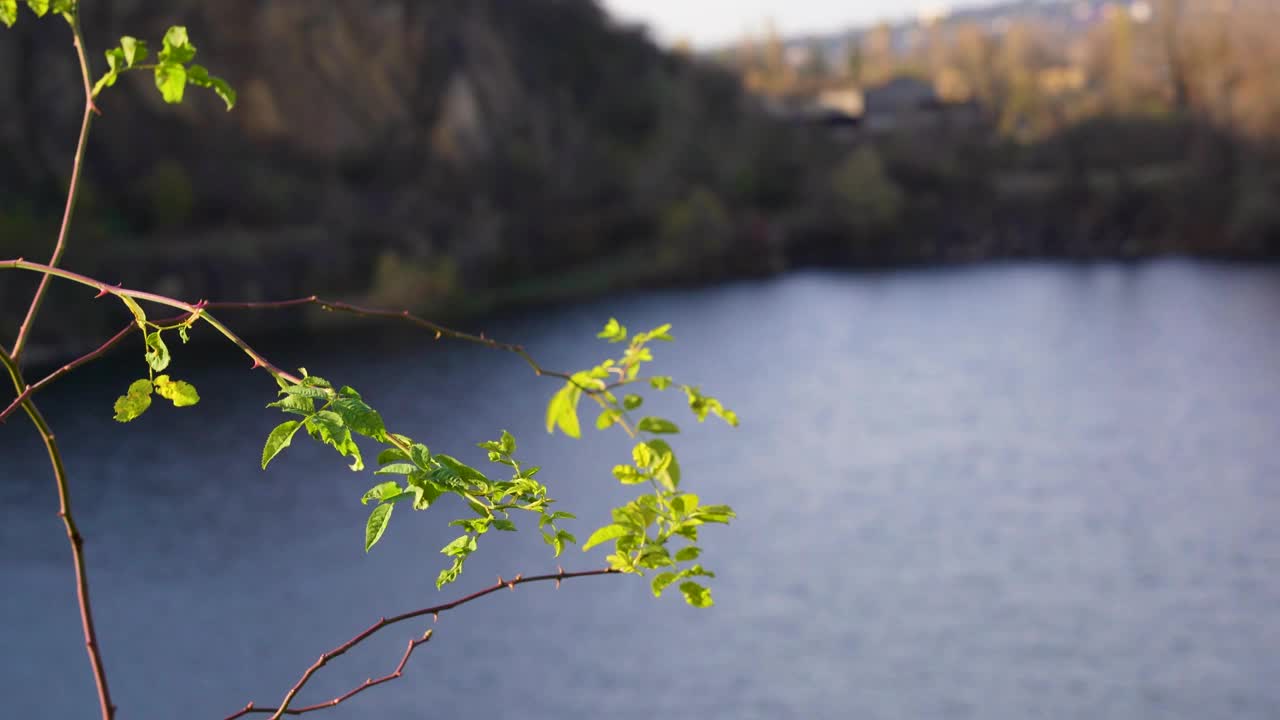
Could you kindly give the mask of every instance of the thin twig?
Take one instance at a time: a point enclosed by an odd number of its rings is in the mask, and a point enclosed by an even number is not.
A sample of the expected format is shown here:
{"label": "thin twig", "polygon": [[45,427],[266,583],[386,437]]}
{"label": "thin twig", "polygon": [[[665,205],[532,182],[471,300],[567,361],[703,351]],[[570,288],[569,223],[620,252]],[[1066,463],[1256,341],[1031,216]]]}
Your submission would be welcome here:
{"label": "thin twig", "polygon": [[[298,681],[288,692],[278,708],[260,708],[251,703],[239,711],[226,717],[225,720],[234,720],[252,713],[271,713],[271,720],[277,720],[283,715],[295,715],[335,706],[366,688],[399,676],[413,649],[412,644],[394,673],[376,681],[368,681],[351,692],[327,702],[296,709],[289,708],[292,701],[317,671],[333,659],[343,654],[381,630],[391,625],[427,615],[437,616],[441,613],[478,599],[504,588],[514,589],[516,585],[555,580],[558,589],[561,580],[582,577],[613,574],[620,574],[619,570],[612,568],[573,572],[566,572],[560,567],[557,573],[526,577],[518,575],[511,580],[504,580],[500,577],[494,585],[458,599],[440,605],[415,610],[391,617],[382,618],[346,642],[323,654],[304,672]],[[430,636],[429,631],[420,642],[425,642]]]}
{"label": "thin twig", "polygon": [[[30,397],[22,401],[21,405],[37,429],[48,452],[55,478],[60,504],[58,515],[62,520],[70,543],[76,579],[76,588],[84,639],[96,685],[103,720],[112,720],[116,709],[111,700],[107,680],[94,625],[83,547],[84,540],[73,518],[68,480],[62,457],[54,435],[47,422]],[[18,364],[9,354],[0,350],[0,363],[7,369],[17,393],[21,396],[27,389]]]}
{"label": "thin twig", "polygon": [[0,413],[0,424],[4,423],[11,414],[27,399],[53,381],[79,367],[100,357],[126,337],[137,327],[136,323],[131,323],[98,348],[64,365],[37,382],[29,385]]}
{"label": "thin twig", "polygon": [[[94,115],[99,113],[92,99],[90,74],[79,22],[79,7],[72,10],[71,24],[75,48],[80,65],[85,95],[85,104],[80,134],[74,156],[66,204],[56,244],[48,264],[57,267],[65,252],[72,218],[79,195],[81,177],[90,129]],[[47,291],[51,278],[46,274],[41,279],[19,330],[10,355],[15,362],[19,361]]]}
{"label": "thin twig", "polygon": [[98,290],[98,298],[109,295],[158,304],[198,315],[200,319],[210,324],[254,361],[253,367],[265,369],[272,375],[296,384],[301,380],[274,365],[208,312],[209,308],[250,310],[257,309],[278,309],[313,304],[329,311],[338,311],[364,317],[392,319],[408,322],[435,332],[437,338],[446,337],[516,354],[539,376],[559,378],[575,384],[589,395],[603,393],[620,386],[630,384],[634,380],[621,380],[598,387],[585,386],[578,382],[571,373],[548,370],[542,367],[523,346],[499,341],[487,337],[455,330],[405,311],[395,311],[363,307],[339,301],[324,300],[315,296],[275,302],[215,302],[203,301],[191,303],[163,295],[111,285],[91,277],[64,269],[19,258],[0,261],[0,270],[9,269],[25,270],[63,279]]}
{"label": "thin twig", "polygon": [[[286,709],[283,714],[288,715],[300,715],[333,707],[372,687],[400,678],[406,665],[415,649],[420,645],[430,641],[434,631],[428,629],[421,637],[410,641],[406,650],[394,671],[382,677],[369,679],[347,692],[330,700],[301,708]],[[245,708],[226,719],[230,720],[254,713],[277,713],[277,708],[256,707],[253,703],[249,703]]]}

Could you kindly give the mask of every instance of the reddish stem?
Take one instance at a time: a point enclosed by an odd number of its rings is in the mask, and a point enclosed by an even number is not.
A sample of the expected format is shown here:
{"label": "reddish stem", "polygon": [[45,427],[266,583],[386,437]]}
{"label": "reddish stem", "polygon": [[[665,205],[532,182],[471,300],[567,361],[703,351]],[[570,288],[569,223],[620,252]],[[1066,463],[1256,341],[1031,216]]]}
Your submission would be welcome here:
{"label": "reddish stem", "polygon": [[408,620],[429,615],[437,616],[441,613],[478,599],[504,588],[514,589],[516,585],[554,580],[558,586],[563,579],[621,573],[612,568],[573,572],[566,572],[559,567],[557,573],[526,577],[519,575],[508,581],[499,577],[498,582],[491,586],[458,599],[439,605],[408,612],[388,618],[382,618],[346,642],[323,654],[309,667],[286,695],[278,708],[260,708],[251,703],[241,710],[224,719],[233,720],[252,713],[271,713],[271,720],[275,720],[284,715],[296,715],[333,707],[369,687],[398,678],[416,645],[427,641],[431,635],[430,630],[419,640],[412,643],[394,672],[377,680],[370,680],[345,694],[326,702],[290,710],[289,705],[316,672],[331,660],[345,653],[357,645],[388,626]]}

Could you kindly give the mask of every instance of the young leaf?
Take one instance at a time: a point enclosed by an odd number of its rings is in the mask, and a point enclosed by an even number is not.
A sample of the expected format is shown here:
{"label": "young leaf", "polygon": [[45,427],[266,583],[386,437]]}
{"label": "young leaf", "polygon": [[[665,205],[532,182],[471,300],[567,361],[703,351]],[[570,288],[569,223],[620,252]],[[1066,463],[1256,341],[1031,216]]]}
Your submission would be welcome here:
{"label": "young leaf", "polygon": [[374,410],[357,397],[341,396],[330,402],[330,409],[339,414],[345,423],[352,431],[381,442],[385,440],[386,430],[384,423],[378,412]]}
{"label": "young leaf", "polygon": [[667,457],[671,458],[665,465],[664,469],[655,473],[660,482],[669,486],[668,489],[674,490],[679,484],[681,480],[681,470],[673,450],[667,442],[661,439],[653,439],[646,442],[650,449],[661,457]]}
{"label": "young leaf", "polygon": [[598,417],[596,423],[596,428],[600,430],[606,429],[613,425],[620,419],[621,415],[617,410],[611,409],[604,409]]}
{"label": "young leaf", "polygon": [[169,104],[176,104],[181,103],[184,96],[185,87],[187,80],[187,72],[183,65],[173,62],[161,62],[154,69],[156,87],[160,91],[165,102]]}
{"label": "young leaf", "polygon": [[653,417],[646,417],[641,419],[637,427],[638,431],[648,432],[658,434],[670,434],[679,433],[680,431],[677,425],[669,420]]}
{"label": "young leaf", "polygon": [[341,416],[335,412],[327,410],[323,410],[306,418],[305,425],[309,433],[318,440],[334,447],[341,456],[352,458],[351,470],[356,471],[363,469],[362,455],[358,446],[352,438],[350,429],[346,426]]}
{"label": "young leaf", "polygon": [[449,556],[464,557],[474,551],[477,546],[475,537],[468,535],[463,535],[450,542],[440,552]]}
{"label": "young leaf", "polygon": [[433,464],[431,461],[431,456],[429,450],[426,446],[419,443],[415,443],[410,446],[410,456],[413,463],[418,467],[424,470],[429,470],[433,469]]}
{"label": "young leaf", "polygon": [[368,504],[371,500],[381,501],[398,494],[400,491],[400,487],[395,481],[388,481],[377,485],[371,488],[362,496],[361,500],[362,504]]}
{"label": "young leaf", "polygon": [[681,591],[684,595],[686,602],[692,606],[700,608],[710,607],[714,604],[712,600],[710,590],[693,581],[686,581],[679,586]]}
{"label": "young leaf", "polygon": [[27,3],[32,11],[39,17],[43,17],[49,11],[49,0],[27,0]]}
{"label": "young leaf", "polygon": [[643,404],[643,399],[641,396],[633,394],[626,394],[623,399],[623,405],[626,410],[630,411],[638,408]]}
{"label": "young leaf", "polygon": [[381,504],[373,509],[367,521],[365,535],[365,547],[366,553],[379,541],[386,529],[389,519],[394,508],[394,504]]}
{"label": "young leaf", "polygon": [[161,336],[160,331],[156,331],[146,334],[145,339],[147,350],[145,357],[146,361],[155,372],[160,372],[166,369],[170,362],[170,354],[168,349]]}
{"label": "young leaf", "polygon": [[167,31],[163,39],[163,47],[159,54],[160,63],[174,63],[184,65],[194,59],[196,52],[195,46],[191,44],[186,28],[182,26],[171,26]]}
{"label": "young leaf", "polygon": [[228,112],[234,107],[237,97],[235,92],[230,85],[220,78],[210,75],[205,67],[194,64],[187,67],[187,81],[195,86],[212,89],[225,102]]}
{"label": "young leaf", "polygon": [[126,295],[118,295],[119,299],[124,303],[133,315],[138,326],[145,331],[146,328],[146,314],[139,304],[132,298]]}
{"label": "young leaf", "polygon": [[18,9],[17,4],[17,0],[0,0],[0,22],[3,22],[7,27],[11,27],[16,23]]}
{"label": "young leaf", "polygon": [[137,418],[147,410],[151,403],[151,395],[154,389],[150,380],[141,379],[131,383],[125,395],[119,397],[114,404],[115,420],[122,423],[129,422]]}
{"label": "young leaf", "polygon": [[573,438],[581,438],[581,433],[577,413],[577,406],[582,394],[582,389],[570,381],[552,396],[548,406],[546,420],[546,428],[550,434],[557,426],[566,435]]}
{"label": "young leaf", "polygon": [[597,334],[598,338],[607,340],[612,343],[620,342],[625,340],[627,336],[627,329],[618,322],[616,318],[610,318],[601,332]]}
{"label": "young leaf", "polygon": [[511,532],[517,531],[517,528],[513,522],[509,519],[495,518],[492,523],[493,527],[497,530]]}
{"label": "young leaf", "polygon": [[649,378],[650,385],[655,389],[661,391],[666,389],[673,384],[672,378],[668,376],[656,376]]}
{"label": "young leaf", "polygon": [[663,591],[676,580],[680,577],[676,572],[663,572],[654,577],[651,583],[652,590],[655,597],[660,597]]}
{"label": "young leaf", "polygon": [[290,444],[293,436],[302,424],[297,421],[290,420],[283,423],[272,430],[267,438],[262,457],[262,468],[265,469],[271,460]]}
{"label": "young leaf", "polygon": [[175,407],[186,407],[198,404],[200,398],[194,386],[184,381],[175,381],[170,379],[168,375],[160,375],[155,378],[155,390],[160,396],[171,401]]}
{"label": "young leaf", "polygon": [[585,551],[597,545],[612,539],[623,537],[632,534],[632,530],[622,525],[612,524],[600,528],[595,531],[582,546],[582,550]]}
{"label": "young leaf", "polygon": [[690,546],[684,548],[677,552],[675,559],[678,562],[683,562],[695,560],[701,555],[701,548],[694,546]]}
{"label": "young leaf", "polygon": [[131,68],[136,64],[144,61],[148,55],[148,50],[146,42],[130,36],[125,36],[120,38],[120,47],[123,53],[126,68]]}

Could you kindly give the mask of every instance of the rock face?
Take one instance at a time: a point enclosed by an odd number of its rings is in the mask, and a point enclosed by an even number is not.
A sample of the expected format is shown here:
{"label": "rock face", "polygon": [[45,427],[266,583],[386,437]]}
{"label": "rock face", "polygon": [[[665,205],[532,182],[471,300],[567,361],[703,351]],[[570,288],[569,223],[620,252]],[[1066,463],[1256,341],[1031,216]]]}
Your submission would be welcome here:
{"label": "rock face", "polygon": [[[186,24],[199,51],[197,60],[238,88],[241,103],[226,114],[216,98],[193,88],[182,106],[163,105],[146,72],[127,75],[100,100],[104,116],[94,125],[86,187],[69,264],[128,283],[146,285],[161,280],[190,298],[325,292],[356,296],[386,291],[412,306],[426,306],[458,288],[510,285],[544,272],[652,245],[661,208],[711,179],[715,164],[695,157],[699,141],[713,135],[730,144],[747,129],[744,101],[728,75],[658,51],[639,30],[618,27],[590,0],[85,0],[83,23],[98,71],[102,71],[101,50],[126,33],[156,42],[169,24]],[[48,223],[57,217],[79,119],[78,77],[66,27],[55,20],[37,21],[26,12],[15,30],[0,34],[0,107],[17,111],[0,114],[0,217],[29,219],[33,233],[0,233],[0,255],[46,255]],[[26,290],[24,282],[0,277],[0,291]]]}

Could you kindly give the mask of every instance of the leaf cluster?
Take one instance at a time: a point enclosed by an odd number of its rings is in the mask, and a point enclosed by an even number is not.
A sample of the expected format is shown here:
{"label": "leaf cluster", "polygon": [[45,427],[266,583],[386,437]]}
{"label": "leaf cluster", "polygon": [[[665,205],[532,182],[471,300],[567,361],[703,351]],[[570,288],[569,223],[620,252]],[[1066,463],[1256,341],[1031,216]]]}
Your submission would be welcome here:
{"label": "leaf cluster", "polygon": [[161,48],[154,63],[146,63],[149,57],[149,48],[147,42],[131,36],[121,37],[119,45],[104,52],[109,70],[93,85],[92,94],[95,98],[105,88],[113,86],[120,75],[128,71],[149,69],[153,71],[155,85],[166,103],[177,104],[182,102],[188,84],[213,90],[224,102],[228,111],[234,107],[237,99],[236,91],[224,80],[210,74],[206,67],[192,62],[197,52],[184,26],[173,26],[168,29],[161,42]]}
{"label": "leaf cluster", "polygon": [[171,353],[161,334],[167,331],[176,330],[184,344],[189,340],[188,329],[197,318],[194,314],[176,325],[166,326],[149,321],[142,307],[130,297],[120,294],[121,299],[131,312],[144,337],[145,351],[144,357],[148,367],[148,377],[133,381],[125,394],[117,399],[114,405],[114,419],[122,423],[129,422],[141,416],[151,406],[151,396],[155,394],[172,402],[175,407],[187,407],[196,405],[200,399],[198,392],[190,382],[172,379],[168,374],[155,375],[167,369],[171,361]]}
{"label": "leaf cluster", "polygon": [[[25,0],[25,3],[37,17],[43,17],[51,11],[72,23],[77,7],[77,0]],[[0,0],[0,21],[10,28],[17,22],[19,0]]]}
{"label": "leaf cluster", "polygon": [[364,402],[358,391],[345,386],[335,390],[329,381],[302,371],[301,383],[280,382],[280,399],[267,405],[302,418],[277,425],[269,434],[262,455],[263,469],[290,444],[297,432],[304,429],[314,439],[332,447],[342,456],[351,458],[352,471],[364,470],[363,454],[354,437],[361,436],[382,444],[374,475],[386,477],[362,495],[362,504],[375,504],[365,525],[365,548],[367,552],[383,537],[395,507],[406,502],[415,510],[428,510],[444,495],[453,495],[463,501],[472,514],[449,523],[463,532],[439,551],[451,559],[451,565],[438,573],[437,588],[454,581],[462,572],[466,559],[478,548],[478,538],[492,530],[512,532],[517,529],[510,515],[516,510],[538,514],[538,525],[545,542],[559,555],[567,543],[577,543],[575,536],[557,526],[558,520],[575,518],[571,513],[552,510],[547,488],[535,478],[541,468],[521,465],[515,458],[516,440],[505,430],[497,440],[479,443],[491,462],[511,468],[510,479],[496,480],[451,455],[431,452],[427,446],[407,436],[388,432],[379,413]]}
{"label": "leaf cluster", "polygon": [[[688,604],[705,608],[712,604],[710,591],[692,578],[715,576],[695,562],[703,552],[697,544],[699,527],[707,523],[727,523],[736,515],[728,505],[701,505],[698,495],[680,490],[681,469],[672,446],[662,438],[642,440],[632,448],[632,463],[614,466],[613,475],[622,485],[649,485],[649,491],[611,512],[613,522],[594,531],[583,546],[584,550],[612,540],[614,551],[607,559],[612,568],[642,575],[648,570],[661,570],[650,583],[656,597],[676,581]],[[632,423],[629,415],[643,406],[645,397],[636,393],[615,394],[614,390],[646,380],[649,388],[660,392],[676,386],[684,391],[691,411],[700,423],[713,414],[735,427],[738,418],[716,398],[706,395],[697,386],[678,384],[668,376],[641,377],[642,366],[654,359],[649,343],[656,341],[672,342],[669,324],[630,336],[626,327],[612,317],[596,337],[611,343],[628,343],[622,355],[575,374],[550,398],[545,422],[549,433],[557,429],[572,437],[580,437],[578,406],[584,394],[597,402],[601,409],[595,425],[601,431],[618,425],[631,436],[679,434],[680,426],[665,417],[645,416]]]}

